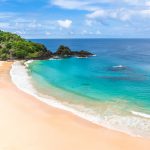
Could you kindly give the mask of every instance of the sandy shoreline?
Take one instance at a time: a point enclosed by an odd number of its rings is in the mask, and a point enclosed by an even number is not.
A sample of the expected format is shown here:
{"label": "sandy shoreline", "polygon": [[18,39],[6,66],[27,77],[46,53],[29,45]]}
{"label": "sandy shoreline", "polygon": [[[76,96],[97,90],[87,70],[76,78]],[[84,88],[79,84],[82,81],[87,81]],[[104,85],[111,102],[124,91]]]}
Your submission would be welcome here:
{"label": "sandy shoreline", "polygon": [[51,107],[37,100],[33,97],[21,91],[15,87],[12,83],[9,74],[12,62],[7,62],[0,65],[0,118],[1,122],[0,127],[0,150],[101,150],[99,149],[106,150],[149,150],[150,146],[150,140],[148,139],[132,137],[119,132],[114,131],[95,125],[76,116],[68,112]]}

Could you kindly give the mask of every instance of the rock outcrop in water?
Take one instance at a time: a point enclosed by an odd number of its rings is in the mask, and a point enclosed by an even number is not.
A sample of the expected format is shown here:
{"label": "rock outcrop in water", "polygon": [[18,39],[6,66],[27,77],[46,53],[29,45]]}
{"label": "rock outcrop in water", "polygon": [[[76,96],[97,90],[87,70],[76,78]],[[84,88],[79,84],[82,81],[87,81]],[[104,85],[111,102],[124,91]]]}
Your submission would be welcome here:
{"label": "rock outcrop in water", "polygon": [[55,58],[56,56],[63,57],[70,57],[72,54],[72,52],[70,48],[66,46],[62,45],[60,45],[60,47],[58,49],[54,54]]}
{"label": "rock outcrop in water", "polygon": [[73,51],[72,54],[74,56],[81,57],[81,58],[93,56],[94,54],[91,53],[87,51],[83,50],[79,51]]}
{"label": "rock outcrop in water", "polygon": [[70,48],[63,45],[61,45],[58,49],[53,55],[55,56],[53,57],[65,57],[63,58],[68,57],[78,57],[83,58],[93,56],[93,54],[89,52],[84,50],[78,51],[72,51]]}
{"label": "rock outcrop in water", "polygon": [[0,30],[0,60],[8,60],[23,59],[27,60],[34,59],[38,59],[40,60],[52,58],[57,58],[74,57],[72,56],[81,57],[88,57],[93,55],[93,54],[87,51],[72,51],[70,48],[63,45],[60,46],[57,51],[53,53],[49,50],[42,44],[41,44],[26,40],[20,37],[19,35],[6,32]]}

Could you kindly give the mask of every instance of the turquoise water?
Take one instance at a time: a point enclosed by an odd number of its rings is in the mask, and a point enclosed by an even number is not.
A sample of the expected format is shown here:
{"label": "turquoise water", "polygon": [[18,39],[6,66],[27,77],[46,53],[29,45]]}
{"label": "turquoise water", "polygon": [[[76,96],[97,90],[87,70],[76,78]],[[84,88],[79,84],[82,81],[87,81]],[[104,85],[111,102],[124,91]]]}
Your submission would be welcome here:
{"label": "turquoise water", "polygon": [[90,39],[84,40],[78,39],[71,39],[69,40],[32,40],[38,42],[43,43],[50,49],[54,50],[61,44],[69,46],[75,50],[86,49],[91,51],[97,56],[83,59],[74,58],[55,60],[35,61],[29,64],[29,73],[32,78],[33,83],[36,89],[44,95],[56,97],[57,100],[65,104],[69,104],[76,109],[80,107],[80,111],[84,111],[88,114],[96,116],[101,124],[105,123],[110,127],[117,128],[120,130],[127,130],[131,133],[139,135],[144,135],[149,136],[150,132],[150,39]]}

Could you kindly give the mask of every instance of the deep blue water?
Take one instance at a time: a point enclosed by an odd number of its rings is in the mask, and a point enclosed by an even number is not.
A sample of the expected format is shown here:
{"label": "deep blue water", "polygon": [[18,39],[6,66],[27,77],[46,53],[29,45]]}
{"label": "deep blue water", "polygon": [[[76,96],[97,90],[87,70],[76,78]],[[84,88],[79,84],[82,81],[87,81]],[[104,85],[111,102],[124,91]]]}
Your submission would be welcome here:
{"label": "deep blue water", "polygon": [[[150,104],[150,39],[59,39],[54,39],[52,40],[32,40],[34,41],[46,45],[49,50],[54,51],[62,44],[68,46],[73,50],[88,50],[96,55],[95,57],[91,57],[86,59],[69,58],[69,59],[56,60],[36,61],[31,63],[29,67],[31,76],[41,85],[44,81],[47,85],[51,85],[63,91],[65,91],[74,95],[73,97],[77,95],[84,98],[83,104],[86,103],[86,99],[93,102],[93,104],[86,104],[86,107],[93,109],[93,105],[98,106],[103,103],[109,103],[113,102],[112,105],[116,105],[115,110],[110,112],[115,114],[119,110],[119,115],[129,114],[134,117],[135,114],[130,114],[133,110],[134,111],[149,115],[144,118],[149,124]],[[43,91],[45,90],[49,94],[50,88],[43,86]],[[55,93],[60,99],[67,96]],[[101,111],[101,107],[96,108],[97,113]],[[72,97],[72,102],[75,103],[76,99]],[[106,112],[106,108],[103,107],[103,113]],[[147,129],[146,127],[146,131],[150,131],[149,125]],[[115,107],[109,105],[110,109]],[[143,117],[143,115],[138,118]]]}

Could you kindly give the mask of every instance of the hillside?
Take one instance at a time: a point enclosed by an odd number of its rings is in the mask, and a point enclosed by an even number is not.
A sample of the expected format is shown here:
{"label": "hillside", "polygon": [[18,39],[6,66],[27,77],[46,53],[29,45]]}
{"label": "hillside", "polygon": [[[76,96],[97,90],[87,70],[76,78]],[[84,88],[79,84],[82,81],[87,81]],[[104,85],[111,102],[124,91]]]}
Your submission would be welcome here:
{"label": "hillside", "polygon": [[16,34],[8,33],[10,32],[5,32],[0,30],[0,60],[5,60],[22,59],[46,59],[50,58],[52,53],[49,51],[47,49],[44,45],[36,43],[29,41],[26,40],[22,38]]}
{"label": "hillside", "polygon": [[6,32],[0,30],[0,60],[19,60],[26,59],[24,60],[35,59],[46,59],[58,57],[64,58],[71,57],[79,57],[83,58],[93,56],[93,54],[89,52],[84,50],[78,51],[72,51],[69,47],[62,45],[60,45],[56,52],[53,53],[46,48],[43,44],[35,43],[24,39],[19,36],[19,35]]}

